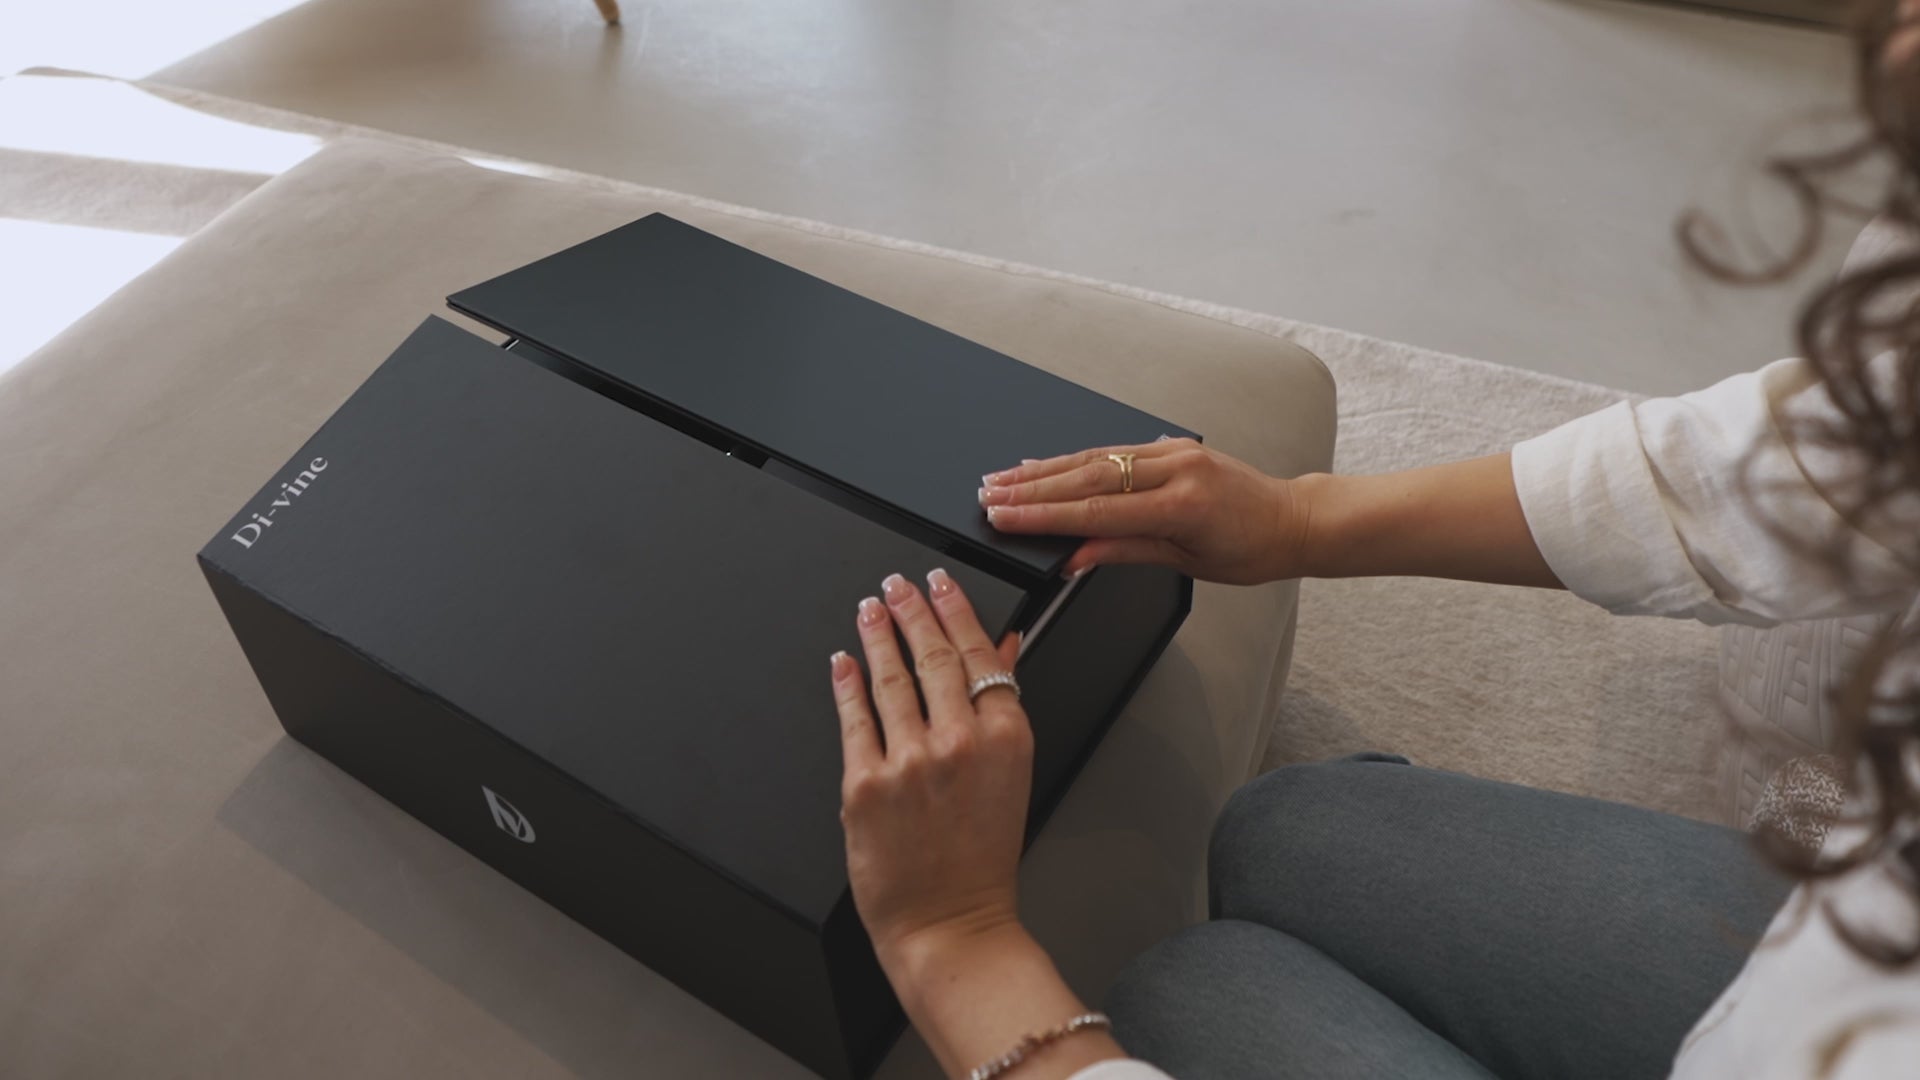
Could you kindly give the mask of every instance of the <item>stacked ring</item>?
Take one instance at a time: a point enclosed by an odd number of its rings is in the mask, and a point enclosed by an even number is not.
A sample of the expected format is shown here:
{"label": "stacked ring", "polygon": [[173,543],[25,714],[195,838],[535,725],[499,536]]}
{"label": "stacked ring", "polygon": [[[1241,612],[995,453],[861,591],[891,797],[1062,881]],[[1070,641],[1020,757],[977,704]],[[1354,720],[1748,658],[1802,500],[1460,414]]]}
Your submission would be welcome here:
{"label": "stacked ring", "polygon": [[995,687],[1004,687],[1010,689],[1018,700],[1021,692],[1019,685],[1012,672],[1003,670],[983,675],[970,681],[968,688],[969,701],[976,699],[982,692]]}

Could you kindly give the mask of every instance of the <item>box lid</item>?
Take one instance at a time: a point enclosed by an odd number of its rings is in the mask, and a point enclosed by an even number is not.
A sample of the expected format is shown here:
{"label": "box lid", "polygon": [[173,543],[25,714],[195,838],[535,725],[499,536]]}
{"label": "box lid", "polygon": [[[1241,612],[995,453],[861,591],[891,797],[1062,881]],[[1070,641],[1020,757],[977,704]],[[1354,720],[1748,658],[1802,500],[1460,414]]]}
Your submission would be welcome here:
{"label": "box lid", "polygon": [[876,499],[974,548],[987,564],[1008,564],[1021,576],[1054,574],[1079,543],[1068,538],[1007,536],[991,529],[976,500],[982,474],[1032,458],[1191,432],[662,214],[655,214],[448,297],[453,308],[553,351],[666,406],[717,427],[749,447]]}
{"label": "box lid", "polygon": [[[826,670],[831,651],[857,648],[854,608],[891,570],[922,576],[938,554],[436,319],[428,319],[201,552],[203,561],[575,778],[655,832],[808,922],[822,923],[846,887],[839,809],[840,741]],[[1022,596],[1015,586],[957,564],[951,567],[993,632],[1004,627]]]}

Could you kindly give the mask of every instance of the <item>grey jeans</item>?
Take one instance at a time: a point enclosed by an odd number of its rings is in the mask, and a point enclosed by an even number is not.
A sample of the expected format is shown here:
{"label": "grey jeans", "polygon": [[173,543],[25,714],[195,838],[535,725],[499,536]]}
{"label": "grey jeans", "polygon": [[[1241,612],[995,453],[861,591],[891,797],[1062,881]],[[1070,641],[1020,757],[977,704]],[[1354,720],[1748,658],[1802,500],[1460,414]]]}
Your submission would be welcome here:
{"label": "grey jeans", "polygon": [[1178,934],[1133,961],[1112,988],[1107,1006],[1123,1046],[1182,1080],[1254,1077],[1538,1078],[1612,1080],[1666,1076],[1684,1034],[1734,976],[1790,886],[1761,864],[1737,831],[1632,807],[1418,768],[1385,754],[1363,756],[1267,773],[1234,795],[1216,826],[1210,854],[1212,921]]}

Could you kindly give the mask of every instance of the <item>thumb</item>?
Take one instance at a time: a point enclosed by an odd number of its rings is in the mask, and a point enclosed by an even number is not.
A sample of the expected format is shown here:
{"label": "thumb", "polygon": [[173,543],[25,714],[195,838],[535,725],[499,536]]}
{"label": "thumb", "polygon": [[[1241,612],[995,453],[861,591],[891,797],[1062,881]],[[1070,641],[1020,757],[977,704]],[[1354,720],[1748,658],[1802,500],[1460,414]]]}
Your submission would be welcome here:
{"label": "thumb", "polygon": [[1185,553],[1171,542],[1150,538],[1096,538],[1088,541],[1077,550],[1064,567],[1068,576],[1099,565],[1152,564],[1178,567],[1184,563]]}

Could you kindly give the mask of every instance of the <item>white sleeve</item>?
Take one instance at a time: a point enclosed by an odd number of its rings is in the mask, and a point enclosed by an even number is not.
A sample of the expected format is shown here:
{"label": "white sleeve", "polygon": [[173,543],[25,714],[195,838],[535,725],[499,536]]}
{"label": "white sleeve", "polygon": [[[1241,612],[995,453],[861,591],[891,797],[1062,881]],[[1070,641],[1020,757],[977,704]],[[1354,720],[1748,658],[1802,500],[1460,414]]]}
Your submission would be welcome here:
{"label": "white sleeve", "polygon": [[1889,1022],[1882,1017],[1882,1024],[1848,1039],[1846,1045],[1838,1048],[1838,1058],[1832,1063],[1831,1080],[1901,1080],[1912,1077],[1920,1060],[1920,1017],[1909,1015]]}
{"label": "white sleeve", "polygon": [[1073,1074],[1068,1080],[1173,1080],[1167,1074],[1147,1063],[1129,1059],[1112,1059],[1093,1064]]}
{"label": "white sleeve", "polygon": [[[1826,1080],[1913,1080],[1920,1057],[1920,1014],[1899,1011],[1900,1006],[1896,1005],[1885,1011],[1860,1017],[1838,1030],[1821,1032],[1816,1043],[1779,1052],[1754,1071],[1743,1074],[1761,1080],[1806,1080],[1809,1076]],[[1683,1070],[1676,1070],[1671,1080],[1681,1080]],[[1713,1077],[1733,1074],[1714,1072]]]}
{"label": "white sleeve", "polygon": [[[1914,498],[1890,506],[1868,523],[1848,523],[1829,496],[1857,480],[1856,461],[1836,451],[1789,443],[1785,431],[1794,424],[1840,419],[1811,365],[1790,358],[1686,396],[1617,404],[1513,447],[1511,466],[1523,511],[1542,556],[1570,591],[1611,611],[1765,625],[1788,620],[1902,610],[1920,583],[1911,547],[1920,522]],[[1831,571],[1827,551],[1840,552],[1852,572],[1844,581]],[[1875,373],[1890,375],[1891,353]]]}

